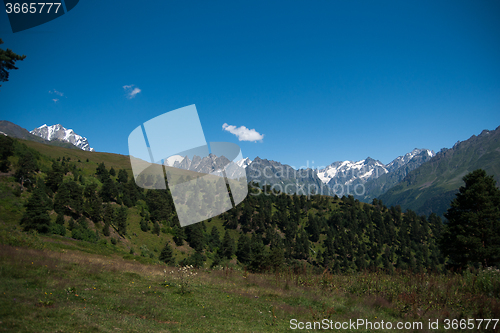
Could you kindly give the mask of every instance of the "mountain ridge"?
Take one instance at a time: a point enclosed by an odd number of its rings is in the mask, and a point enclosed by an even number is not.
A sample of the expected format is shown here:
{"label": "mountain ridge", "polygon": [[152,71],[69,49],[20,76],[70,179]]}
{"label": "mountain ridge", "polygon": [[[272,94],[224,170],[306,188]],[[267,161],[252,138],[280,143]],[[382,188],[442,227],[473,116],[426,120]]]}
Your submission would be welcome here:
{"label": "mountain ridge", "polygon": [[59,124],[48,126],[45,124],[29,132],[32,134],[42,138],[48,141],[54,141],[56,140],[70,143],[79,148],[86,151],[94,151],[94,149],[90,147],[89,143],[86,137],[81,136],[77,134],[71,129],[66,129],[63,125]]}
{"label": "mountain ridge", "polygon": [[[291,194],[321,194],[333,196],[352,195],[360,201],[368,203],[377,198],[389,206],[401,205],[402,209],[411,209],[420,214],[443,214],[451,201],[462,184],[462,176],[480,167],[489,174],[493,174],[500,185],[500,125],[494,130],[484,130],[478,135],[472,135],[469,139],[456,142],[452,148],[443,148],[436,154],[432,150],[416,148],[386,164],[369,157],[360,161],[337,161],[322,169],[295,169],[289,165],[257,156],[254,160],[244,158],[234,162],[240,167],[245,168],[248,182],[257,182],[261,186],[268,185],[275,190]],[[167,165],[176,166],[199,172],[209,173],[230,162],[226,159],[222,160],[214,156],[211,157],[213,166],[210,168],[202,163],[203,159],[194,157],[192,161],[179,155],[166,159]],[[22,128],[7,121],[0,121],[0,133],[41,143],[77,149],[74,145],[56,140],[49,141],[34,135]],[[346,186],[347,191],[335,192],[335,186]],[[68,136],[68,130],[64,129],[64,137]]]}
{"label": "mountain ridge", "polygon": [[494,130],[483,130],[478,136],[472,135],[469,139],[455,143],[452,148],[443,148],[430,160],[407,174],[402,181],[378,197],[387,205],[400,205],[402,209],[410,209],[420,214],[426,214],[435,213],[439,215],[444,213],[460,187],[463,183],[462,178],[468,173],[480,168],[492,175],[500,186],[500,125]]}
{"label": "mountain ridge", "polygon": [[19,139],[27,140],[61,147],[73,149],[79,149],[71,144],[67,142],[57,141],[52,141],[46,140],[38,136],[32,134],[27,130],[9,121],[5,120],[0,120],[0,131],[5,135],[13,137]]}

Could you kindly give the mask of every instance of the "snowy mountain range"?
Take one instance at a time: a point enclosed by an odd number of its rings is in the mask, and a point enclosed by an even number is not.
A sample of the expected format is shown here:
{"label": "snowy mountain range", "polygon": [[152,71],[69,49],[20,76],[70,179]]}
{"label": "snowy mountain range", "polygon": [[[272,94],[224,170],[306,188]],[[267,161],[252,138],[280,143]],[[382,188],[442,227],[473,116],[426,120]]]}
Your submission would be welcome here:
{"label": "snowy mountain range", "polygon": [[359,180],[365,182],[370,179],[377,178],[381,175],[387,173],[388,171],[385,165],[379,161],[368,157],[369,158],[357,162],[349,161],[338,161],[331,164],[325,168],[317,170],[317,174],[323,183],[332,185],[336,184],[340,184],[344,185],[351,184],[356,180]]}
{"label": "snowy mountain range", "polygon": [[[369,157],[360,161],[337,161],[322,169],[304,169],[296,170],[290,166],[277,162],[256,157],[253,161],[246,157],[236,162],[239,168],[231,165],[226,168],[226,173],[229,178],[240,177],[242,168],[246,169],[246,177],[249,182],[254,181],[262,185],[274,185],[289,193],[297,193],[302,186],[309,191],[309,188],[320,189],[320,193],[332,193],[321,189],[326,188],[335,189],[340,185],[344,186],[348,185],[352,188],[359,184],[363,185],[363,194],[357,193],[358,198],[366,202],[370,201],[375,194],[380,195],[400,181],[411,171],[417,168],[423,163],[429,160],[436,154],[432,151],[427,149],[415,149],[410,152],[396,158],[386,165],[379,161]],[[192,159],[178,155],[167,158],[164,163],[168,166],[203,173],[210,173],[223,168],[230,162],[224,156],[218,157],[211,154],[202,158],[194,155]]]}
{"label": "snowy mountain range", "polygon": [[369,157],[363,160],[355,162],[353,161],[339,161],[331,164],[325,168],[317,170],[317,174],[323,183],[332,186],[339,184],[343,185],[364,183],[372,179],[376,179],[385,174],[393,172],[410,163],[419,165],[436,155],[433,151],[426,149],[421,149],[415,148],[414,150],[402,156],[396,158],[386,165],[379,161]]}
{"label": "snowy mountain range", "polygon": [[[436,155],[433,150],[415,148],[411,152],[397,157],[387,165],[370,157],[359,161],[337,161],[322,169],[295,170],[291,167],[278,162],[257,158],[253,161],[247,157],[235,162],[237,164],[226,169],[226,175],[231,178],[241,176],[241,167],[246,170],[247,180],[265,184],[279,184],[283,186],[287,184],[296,184],[296,187],[288,186],[288,190],[294,193],[302,186],[312,185],[318,187],[325,186],[331,188],[339,185],[348,186],[364,185],[364,197],[359,200],[368,200],[383,193],[399,182],[410,172],[429,160]],[[210,173],[223,168],[230,162],[224,156],[218,157],[212,154],[205,157],[193,156],[192,161],[186,156],[175,155],[166,159],[164,165],[202,173]],[[67,129],[59,124],[49,126],[45,124],[29,133],[50,141],[67,142],[85,151],[95,151],[90,146],[87,139],[77,134],[71,129]]]}
{"label": "snowy mountain range", "polygon": [[224,156],[217,156],[213,154],[209,154],[208,156],[202,157],[194,155],[191,160],[188,156],[174,155],[164,160],[164,165],[170,167],[208,174],[222,170],[225,170],[226,177],[233,179],[237,179],[246,175],[244,169],[252,162],[249,158],[242,159],[234,163],[228,164],[231,162]]}
{"label": "snowy mountain range", "polygon": [[45,124],[29,132],[37,136],[49,141],[57,140],[62,142],[66,142],[70,143],[79,148],[85,151],[94,151],[94,149],[90,147],[87,138],[81,136],[77,134],[71,129],[67,129],[60,124],[49,126]]}
{"label": "snowy mountain range", "polygon": [[240,167],[247,168],[252,162],[252,160],[251,160],[247,157],[248,158],[244,158],[236,162],[236,164]]}
{"label": "snowy mountain range", "polygon": [[431,158],[436,155],[433,151],[426,149],[419,149],[415,148],[413,151],[408,153],[403,156],[398,157],[388,164],[386,166],[387,172],[391,172],[399,168],[404,165],[408,164],[415,156],[420,155],[424,152],[426,153],[429,158]]}

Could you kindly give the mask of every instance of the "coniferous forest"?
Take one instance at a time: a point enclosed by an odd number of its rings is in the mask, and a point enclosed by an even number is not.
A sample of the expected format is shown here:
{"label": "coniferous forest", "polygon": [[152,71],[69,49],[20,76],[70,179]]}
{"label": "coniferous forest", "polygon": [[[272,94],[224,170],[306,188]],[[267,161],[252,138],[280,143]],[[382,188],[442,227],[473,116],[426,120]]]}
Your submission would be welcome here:
{"label": "coniferous forest", "polygon": [[218,217],[224,228],[208,227],[208,221],[181,228],[168,190],[145,190],[137,186],[127,170],[108,167],[102,162],[89,172],[81,167],[85,162],[72,160],[63,156],[50,161],[36,151],[4,137],[4,156],[13,155],[19,158],[14,176],[22,181],[22,189],[30,193],[25,203],[26,210],[19,222],[24,231],[34,230],[42,234],[55,234],[92,242],[111,237],[110,230],[114,230],[113,242],[129,237],[130,211],[133,207],[140,215],[140,231],[146,233],[172,235],[173,246],[182,246],[185,242],[196,252],[181,262],[199,267],[223,265],[232,259],[253,272],[274,271],[280,267],[307,264],[321,271],[328,269],[335,273],[342,273],[380,269],[391,273],[396,269],[417,271],[442,272],[445,268],[445,261],[438,244],[443,227],[441,219],[435,215],[418,216],[410,210],[403,213],[398,206],[388,208],[375,198],[372,204],[362,203],[350,196],[341,198],[318,195],[290,195],[272,191],[270,186],[260,189],[256,183],[249,184],[249,194],[241,204]]}
{"label": "coniferous forest", "polygon": [[[444,221],[437,215],[418,215],[410,210],[402,212],[399,206],[388,207],[375,198],[371,204],[363,203],[350,196],[340,198],[320,195],[288,195],[250,182],[246,199],[236,207],[214,218],[182,228],[179,223],[169,190],[145,190],[135,184],[126,156],[76,151],[0,136],[2,203],[2,229],[0,240],[4,246],[65,251],[77,248],[95,254],[120,256],[149,267],[167,267],[179,278],[174,282],[166,277],[161,287],[178,286],[180,295],[185,295],[196,288],[185,271],[221,272],[227,278],[241,272],[241,277],[275,280],[276,288],[288,292],[292,283],[297,288],[317,288],[323,292],[346,293],[360,297],[377,297],[387,304],[383,306],[394,310],[391,316],[416,319],[426,314],[444,317],[438,310],[443,306],[457,318],[485,312],[492,316],[500,314],[500,279],[496,269],[500,261],[499,192],[492,178],[480,169],[464,177],[464,185],[450,207]],[[460,284],[460,307],[450,304],[450,287],[454,283]],[[326,307],[312,304],[313,319],[320,313],[332,315]]]}

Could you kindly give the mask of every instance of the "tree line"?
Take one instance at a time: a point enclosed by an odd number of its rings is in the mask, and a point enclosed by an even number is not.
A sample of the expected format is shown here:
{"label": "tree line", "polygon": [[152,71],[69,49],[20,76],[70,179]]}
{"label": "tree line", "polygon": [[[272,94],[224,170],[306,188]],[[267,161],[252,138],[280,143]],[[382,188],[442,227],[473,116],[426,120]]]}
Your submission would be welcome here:
{"label": "tree line", "polygon": [[[123,237],[127,235],[129,209],[136,207],[140,214],[140,230],[157,234],[168,233],[172,235],[175,248],[186,243],[195,250],[193,254],[178,264],[200,266],[210,259],[212,266],[224,265],[233,260],[253,271],[277,270],[284,266],[310,265],[320,270],[328,269],[339,274],[368,269],[428,271],[442,272],[447,268],[462,268],[468,265],[494,266],[500,263],[500,193],[492,177],[479,169],[464,177],[465,183],[446,214],[447,224],[434,214],[427,216],[419,216],[410,210],[402,212],[399,206],[387,207],[375,198],[371,204],[362,203],[350,196],[340,197],[291,195],[266,189],[259,192],[273,195],[257,195],[256,184],[249,184],[249,195],[241,204],[217,217],[223,224],[223,228],[213,226],[209,229],[204,221],[181,229],[169,190],[145,190],[137,186],[125,169],[107,168],[103,162],[99,164],[92,175],[85,174],[77,162],[64,157],[51,161],[51,168],[40,170],[40,160],[47,157],[9,137],[0,136],[0,172],[11,171],[10,156],[17,156],[14,176],[25,190],[32,192],[25,204],[26,210],[20,222],[25,230],[66,235],[65,221],[69,218],[69,230],[73,238],[96,242],[101,237],[110,237],[110,227]],[[159,255],[159,260],[176,265],[173,247],[168,242]],[[53,209],[57,214],[56,222],[51,222],[49,213]],[[88,223],[95,223],[95,231],[91,231]]]}

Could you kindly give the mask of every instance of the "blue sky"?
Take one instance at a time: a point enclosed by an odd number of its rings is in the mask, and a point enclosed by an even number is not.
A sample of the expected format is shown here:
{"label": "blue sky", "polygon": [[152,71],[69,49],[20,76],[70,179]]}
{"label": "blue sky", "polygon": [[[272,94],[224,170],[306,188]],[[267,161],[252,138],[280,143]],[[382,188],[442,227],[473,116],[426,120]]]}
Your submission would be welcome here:
{"label": "blue sky", "polygon": [[[360,160],[369,156],[386,163],[416,147],[438,150],[500,125],[500,2],[496,1],[289,1],[124,1],[82,1],[71,11],[57,19],[37,27],[13,34],[5,12],[0,13],[0,37],[5,43],[1,46],[27,56],[0,89],[0,118],[11,121],[29,130],[42,125],[59,123],[87,137],[92,147],[99,151],[128,154],[127,141],[130,132],[144,122],[163,113],[192,104],[196,105],[207,141],[225,141],[239,143],[244,156],[273,159],[297,167],[305,165],[323,166],[339,160]],[[263,136],[261,141],[239,141],[237,136],[223,129],[224,124],[235,132],[241,125]]]}

